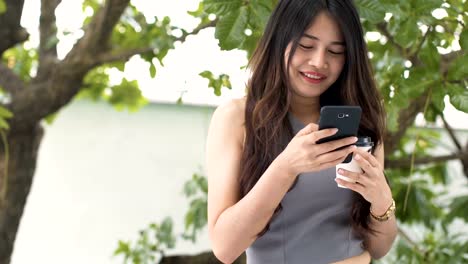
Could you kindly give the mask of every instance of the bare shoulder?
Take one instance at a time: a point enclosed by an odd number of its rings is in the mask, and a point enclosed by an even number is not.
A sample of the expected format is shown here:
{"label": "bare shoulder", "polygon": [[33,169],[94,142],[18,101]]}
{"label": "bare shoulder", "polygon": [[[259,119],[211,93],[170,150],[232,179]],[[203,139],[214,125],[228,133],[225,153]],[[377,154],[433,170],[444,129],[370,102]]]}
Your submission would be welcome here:
{"label": "bare shoulder", "polygon": [[245,97],[241,98],[233,99],[229,101],[218,106],[212,116],[211,126],[221,126],[220,130],[221,129],[232,136],[235,136],[236,140],[243,140],[244,132],[244,128],[245,116],[244,118],[245,110]]}
{"label": "bare shoulder", "polygon": [[218,118],[228,118],[235,122],[240,122],[242,123],[244,119],[245,107],[245,103],[246,101],[244,96],[243,98],[241,98],[233,99],[222,104],[218,106],[213,115],[217,117]]}

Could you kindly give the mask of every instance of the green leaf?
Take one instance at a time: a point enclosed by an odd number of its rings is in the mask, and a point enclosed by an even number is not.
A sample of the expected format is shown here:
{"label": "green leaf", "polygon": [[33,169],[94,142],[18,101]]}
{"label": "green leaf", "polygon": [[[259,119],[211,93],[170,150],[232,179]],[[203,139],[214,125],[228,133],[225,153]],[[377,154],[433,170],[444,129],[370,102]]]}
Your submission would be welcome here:
{"label": "green leaf", "polygon": [[5,0],[0,0],[0,14],[2,14],[6,12],[7,8],[6,3],[5,5]]}
{"label": "green leaf", "polygon": [[422,179],[413,179],[408,197],[408,203],[406,209],[404,207],[406,195],[409,185],[405,180],[400,178],[392,188],[393,193],[395,193],[395,202],[401,206],[397,206],[397,215],[400,220],[406,223],[424,222],[428,226],[432,225],[437,218],[442,214],[442,209],[436,206],[433,202],[435,195],[432,190],[431,187],[427,181]]}
{"label": "green leaf", "polygon": [[410,76],[406,79],[400,81],[401,86],[399,88],[397,96],[405,100],[412,99],[416,98],[423,94],[426,90],[436,82],[436,80],[432,78],[427,78],[427,70],[419,68],[415,68],[410,71]]}
{"label": "green leaf", "polygon": [[111,87],[111,94],[107,100],[118,110],[122,110],[127,107],[130,111],[135,111],[147,103],[147,100],[143,97],[137,81],[129,81],[123,78],[121,84]]}
{"label": "green leaf", "polygon": [[218,78],[215,78],[213,74],[209,71],[205,71],[199,74],[200,76],[209,80],[209,82],[208,86],[214,89],[214,91],[215,95],[220,96],[221,94],[221,90],[223,86],[229,89],[233,89],[229,79],[229,76],[225,74],[221,74]]}
{"label": "green leaf", "polygon": [[371,22],[372,23],[376,24],[384,20],[385,14],[385,10],[384,10],[382,5],[379,1],[371,0],[356,0],[356,4],[358,8],[360,16],[361,17]]}
{"label": "green leaf", "polygon": [[114,251],[114,255],[125,254],[125,255],[129,254],[130,250],[130,246],[129,243],[121,241],[118,241],[118,246],[116,250]]}
{"label": "green leaf", "polygon": [[57,112],[47,115],[44,119],[48,125],[51,125],[55,120],[58,116],[58,110]]}
{"label": "green leaf", "polygon": [[5,129],[9,129],[9,124],[7,123],[5,119],[1,118],[0,119],[0,128]]}
{"label": "green leaf", "polygon": [[9,110],[1,106],[0,107],[0,118],[11,118],[13,115]]}
{"label": "green leaf", "polygon": [[149,69],[151,78],[155,78],[156,74],[156,68],[154,64],[152,63],[150,63],[150,65]]}
{"label": "green leaf", "polygon": [[454,199],[451,204],[450,207],[450,211],[447,217],[450,221],[455,218],[458,217],[462,218],[465,222],[468,222],[468,209],[467,211],[468,205],[468,195],[463,195],[465,196],[460,196]]}
{"label": "green leaf", "polygon": [[208,190],[208,185],[206,177],[201,176],[197,176],[196,183],[197,181],[197,185],[203,193],[207,194]]}
{"label": "green leaf", "polygon": [[183,99],[181,95],[176,102],[177,105],[182,105],[183,103]]}
{"label": "green leaf", "polygon": [[32,48],[25,48],[24,44],[18,45],[6,51],[3,56],[3,62],[17,74],[23,80],[27,82],[31,79],[31,75],[34,70],[36,66],[38,61],[38,57],[37,50]]}
{"label": "green leaf", "polygon": [[452,84],[447,84],[447,88],[449,92],[451,104],[457,109],[466,113],[468,113],[468,88],[466,87],[459,86]]}
{"label": "green leaf", "polygon": [[231,50],[239,47],[242,43],[245,40],[246,36],[244,32],[247,26],[248,16],[248,9],[245,5],[239,9],[233,11],[225,16],[221,17],[216,27],[215,37],[219,40],[219,45],[222,50]]}
{"label": "green leaf", "polygon": [[396,32],[395,39],[397,43],[401,45],[405,48],[409,48],[410,47],[416,43],[416,41],[421,34],[421,33],[418,28],[417,21],[415,18],[409,17],[400,23],[398,31]]}
{"label": "green leaf", "polygon": [[436,112],[439,113],[443,112],[445,108],[445,103],[444,99],[448,92],[444,85],[440,82],[437,82],[434,86],[433,90],[432,91],[432,99],[431,97],[432,105],[436,108]]}
{"label": "green leaf", "polygon": [[461,49],[467,51],[468,49],[468,29],[464,28],[464,29],[460,35],[460,43]]}
{"label": "green leaf", "polygon": [[196,183],[192,180],[188,181],[184,184],[184,194],[188,197],[192,196],[196,193],[197,189],[197,187]]}
{"label": "green leaf", "polygon": [[204,10],[205,10],[204,6],[204,2],[202,1],[200,1],[198,6],[197,10],[191,11],[187,11],[188,14],[194,17],[199,17],[203,15],[204,14],[205,14]]}
{"label": "green leaf", "polygon": [[433,44],[432,38],[428,38],[421,48],[420,54],[419,55],[426,67],[426,73],[427,71],[436,72],[440,67],[440,61],[441,57],[437,49],[436,45]]}
{"label": "green leaf", "polygon": [[246,50],[247,52],[247,57],[250,59],[262,35],[260,31],[256,30],[254,30],[251,36],[246,36],[246,38],[242,44],[241,49]]}
{"label": "green leaf", "polygon": [[156,233],[156,238],[161,244],[165,244],[169,249],[174,248],[176,240],[175,239],[174,235],[172,234],[173,230],[173,222],[172,218],[168,217],[166,217],[163,221],[160,226],[159,232]]}
{"label": "green leaf", "polygon": [[219,16],[220,15],[227,14],[233,12],[238,11],[241,6],[243,1],[241,0],[205,0],[204,2],[205,10],[207,13],[211,13],[215,14]]}
{"label": "green leaf", "polygon": [[416,0],[414,4],[412,4],[412,12],[413,12],[419,16],[424,16],[422,15],[431,16],[432,11],[437,8],[441,7],[443,1],[439,0]]}
{"label": "green leaf", "polygon": [[252,4],[248,7],[249,15],[249,23],[256,31],[263,32],[264,29],[268,21],[271,11],[269,8],[264,5],[260,3],[252,2]]}
{"label": "green leaf", "polygon": [[185,228],[187,231],[192,224],[193,226],[195,215],[195,214],[193,210],[190,210],[186,213],[185,218]]}
{"label": "green leaf", "polygon": [[117,63],[113,63],[112,66],[116,67],[119,71],[124,72],[125,70],[125,64],[127,63],[123,62],[115,62]]}
{"label": "green leaf", "polygon": [[465,79],[468,74],[468,54],[463,54],[463,56],[460,56],[452,62],[449,68],[448,74],[447,78],[450,80],[459,81],[457,80]]}

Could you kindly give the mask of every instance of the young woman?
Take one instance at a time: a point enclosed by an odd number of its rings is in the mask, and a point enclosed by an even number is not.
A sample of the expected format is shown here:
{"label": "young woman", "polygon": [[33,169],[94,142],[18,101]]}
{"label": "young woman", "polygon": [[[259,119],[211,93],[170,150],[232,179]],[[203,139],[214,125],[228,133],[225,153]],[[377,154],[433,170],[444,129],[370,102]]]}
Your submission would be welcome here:
{"label": "young woman", "polygon": [[[208,227],[214,255],[224,263],[231,263],[246,250],[248,264],[281,263],[295,264],[310,263],[369,263],[372,258],[379,259],[389,251],[397,233],[392,194],[383,172],[383,135],[385,128],[383,104],[375,85],[359,18],[356,9],[351,0],[280,0],[267,25],[263,36],[250,63],[252,73],[246,98],[237,99],[219,107],[213,114],[207,139],[206,158],[209,188],[208,199]],[[320,144],[315,141],[336,133],[333,129],[318,130],[319,109],[325,105],[360,105],[362,113],[359,135],[371,137],[376,144],[371,154],[355,148],[356,138],[351,137]],[[363,170],[362,174],[343,170],[339,173],[356,181],[349,182],[336,179],[335,167],[351,152]],[[347,188],[337,188],[338,183]]]}

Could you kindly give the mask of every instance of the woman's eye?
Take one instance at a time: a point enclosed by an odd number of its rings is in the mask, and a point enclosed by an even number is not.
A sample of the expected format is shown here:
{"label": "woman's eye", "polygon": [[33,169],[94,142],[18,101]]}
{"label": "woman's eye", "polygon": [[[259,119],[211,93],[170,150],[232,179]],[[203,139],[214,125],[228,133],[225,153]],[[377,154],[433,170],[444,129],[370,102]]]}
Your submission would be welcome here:
{"label": "woman's eye", "polygon": [[315,48],[313,46],[309,46],[300,44],[298,45],[304,49],[310,49]]}
{"label": "woman's eye", "polygon": [[344,51],[337,51],[329,50],[330,53],[335,55],[344,54]]}

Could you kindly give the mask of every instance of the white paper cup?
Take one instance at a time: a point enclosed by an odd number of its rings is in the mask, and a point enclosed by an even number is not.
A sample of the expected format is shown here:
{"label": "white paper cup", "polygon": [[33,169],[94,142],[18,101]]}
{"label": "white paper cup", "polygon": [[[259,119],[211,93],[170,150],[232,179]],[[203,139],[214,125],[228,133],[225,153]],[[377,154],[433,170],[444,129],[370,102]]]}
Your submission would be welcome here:
{"label": "white paper cup", "polygon": [[[348,182],[355,182],[355,181],[349,178],[339,174],[338,171],[340,168],[353,172],[361,173],[363,171],[362,170],[358,163],[354,160],[354,155],[356,154],[353,154],[353,156],[352,160],[348,163],[341,163],[337,165],[336,166],[336,178],[338,178],[344,180]],[[359,137],[357,142],[356,143],[356,147],[365,151],[370,152],[372,148],[373,144],[370,138],[371,137]],[[343,186],[337,183],[337,186],[341,188],[347,188]]]}

